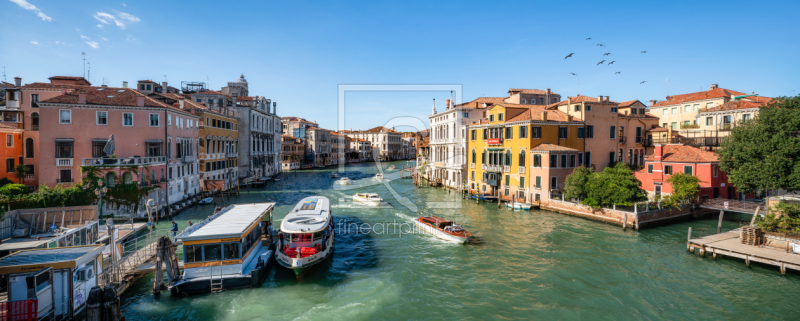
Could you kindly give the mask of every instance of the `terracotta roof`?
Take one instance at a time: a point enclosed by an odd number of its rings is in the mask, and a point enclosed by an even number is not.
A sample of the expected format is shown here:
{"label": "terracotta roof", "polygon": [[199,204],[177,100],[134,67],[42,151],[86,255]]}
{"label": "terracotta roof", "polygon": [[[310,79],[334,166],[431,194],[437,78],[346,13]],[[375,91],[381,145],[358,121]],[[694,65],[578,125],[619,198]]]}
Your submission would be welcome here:
{"label": "terracotta roof", "polygon": [[[159,107],[164,108],[179,109],[160,102],[150,97],[145,96],[137,91],[130,88],[96,87],[91,87],[85,86],[78,91],[86,93],[86,105],[93,105],[118,106],[125,106],[134,107],[138,106],[138,97],[144,97],[144,106],[149,107]],[[39,102],[42,103],[74,104],[79,104],[79,92],[73,91]]]}
{"label": "terracotta roof", "polygon": [[0,82],[0,87],[5,88],[15,88],[17,87],[13,84],[6,82]]}
{"label": "terracotta roof", "polygon": [[638,100],[628,100],[630,101],[626,101],[618,103],[618,107],[630,107],[634,105],[634,104],[638,102],[642,105],[644,106],[645,105]]}
{"label": "terracotta roof", "polygon": [[89,83],[84,77],[68,76],[55,76],[47,78],[50,80],[83,80]]}
{"label": "terracotta roof", "polygon": [[[715,153],[707,151],[694,147],[682,145],[666,145],[662,147],[662,162],[673,162],[694,163],[703,162],[701,163],[715,162],[719,161],[718,155]],[[653,161],[655,158],[654,154],[646,157],[646,161]]]}
{"label": "terracotta roof", "polygon": [[84,88],[90,88],[90,86],[80,85],[55,84],[49,83],[34,82],[34,83],[24,85],[23,88],[26,89],[40,88],[41,89],[60,89],[65,88],[70,90]]}
{"label": "terracotta roof", "polygon": [[313,122],[306,120],[307,119],[292,116],[288,116],[286,117],[282,117],[281,120],[284,121],[291,121],[304,122],[313,124],[317,124],[314,122]]}
{"label": "terracotta roof", "polygon": [[573,103],[589,102],[600,103],[615,104],[619,104],[614,101],[601,101],[596,97],[585,96],[581,95],[578,95],[573,97],[568,97],[568,100],[563,100],[559,102],[547,105],[547,109],[554,109],[558,106],[567,105]]}
{"label": "terracotta roof", "polygon": [[157,83],[151,80],[140,80],[136,83],[153,83],[157,84]]}
{"label": "terracotta roof", "polygon": [[247,96],[237,96],[237,100],[242,101],[255,101],[255,97]]}
{"label": "terracotta roof", "polygon": [[364,132],[373,133],[385,132],[396,133],[400,133],[392,129],[384,127],[385,126],[378,126],[367,130],[362,131]]}
{"label": "terracotta roof", "polygon": [[464,103],[455,105],[456,108],[484,108],[482,104],[487,104],[487,107],[498,103],[502,103],[505,98],[499,97],[479,97],[471,101]]}
{"label": "terracotta roof", "polygon": [[289,135],[282,135],[282,138],[296,139],[296,137]]}
{"label": "terracotta roof", "polygon": [[[507,91],[510,95],[513,91],[513,93],[534,94],[547,94],[547,92],[543,90],[535,89],[520,89],[512,88]],[[553,95],[560,95],[551,91],[550,94]]]}
{"label": "terracotta roof", "polygon": [[[162,96],[168,98],[176,100],[184,99],[184,108],[187,109],[211,110],[202,104],[192,101],[191,98],[184,95],[172,93],[156,93]],[[173,107],[180,108],[179,102],[172,104]]]}
{"label": "terracotta roof", "polygon": [[672,105],[701,100],[708,99],[727,97],[742,95],[747,95],[744,93],[722,88],[716,88],[710,90],[671,96],[667,96],[666,100],[654,103],[651,107],[656,107]]}
{"label": "terracotta roof", "polygon": [[747,98],[736,100],[732,100],[728,102],[721,105],[703,110],[700,112],[712,112],[726,110],[746,109],[751,108],[757,108],[764,107],[773,98],[765,97],[747,97]]}
{"label": "terracotta roof", "polygon": [[8,123],[0,122],[0,129],[18,129],[21,131],[23,130],[17,126],[18,125],[12,123]]}
{"label": "terracotta roof", "polygon": [[[568,121],[568,115],[560,111],[556,110],[546,110],[546,107],[541,105],[531,105],[531,107],[524,111],[520,114],[505,122],[530,121],[542,121],[542,112],[547,112],[547,121],[565,122]],[[581,121],[580,119],[574,118],[573,121]],[[481,120],[481,124],[484,124],[484,120]],[[501,104],[501,106],[505,106],[507,104]]]}
{"label": "terracotta roof", "polygon": [[228,96],[218,91],[208,90],[204,91],[199,91],[192,94],[209,95],[219,95]]}
{"label": "terracotta roof", "polygon": [[580,152],[576,149],[575,149],[559,145],[551,144],[543,143],[545,144],[540,144],[530,150],[535,151],[565,151]]}

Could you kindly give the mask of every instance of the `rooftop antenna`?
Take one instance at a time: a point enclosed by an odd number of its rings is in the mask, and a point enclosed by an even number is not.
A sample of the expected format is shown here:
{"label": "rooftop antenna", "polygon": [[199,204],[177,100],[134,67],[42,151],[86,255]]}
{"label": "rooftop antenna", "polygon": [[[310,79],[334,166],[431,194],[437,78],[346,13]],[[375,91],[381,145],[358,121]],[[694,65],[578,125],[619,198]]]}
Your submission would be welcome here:
{"label": "rooftop antenna", "polygon": [[669,85],[669,80],[668,78],[665,80],[667,84],[667,96],[669,96],[669,88],[670,90]]}
{"label": "rooftop antenna", "polygon": [[2,81],[6,82],[7,81],[6,78],[6,70],[5,72],[6,67],[4,65],[3,68],[3,78],[4,80]]}
{"label": "rooftop antenna", "polygon": [[83,76],[86,77],[86,53],[84,52],[82,52],[83,60]]}
{"label": "rooftop antenna", "polygon": [[209,79],[209,78],[206,74],[206,84],[207,88],[210,88]]}
{"label": "rooftop antenna", "polygon": [[90,62],[87,62],[87,81],[90,81]]}
{"label": "rooftop antenna", "polygon": [[168,81],[167,76],[168,75],[164,75],[164,81],[167,82]]}
{"label": "rooftop antenna", "polygon": [[106,85],[107,83],[108,78],[106,77],[102,77],[102,85]]}

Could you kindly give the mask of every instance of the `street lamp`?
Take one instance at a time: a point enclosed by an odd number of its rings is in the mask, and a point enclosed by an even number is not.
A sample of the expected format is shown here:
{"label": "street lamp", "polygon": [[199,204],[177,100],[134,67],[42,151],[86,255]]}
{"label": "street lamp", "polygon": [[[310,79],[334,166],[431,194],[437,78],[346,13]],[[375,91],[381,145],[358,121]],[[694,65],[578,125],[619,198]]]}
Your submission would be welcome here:
{"label": "street lamp", "polygon": [[94,191],[95,193],[99,198],[99,204],[98,202],[100,213],[99,218],[103,218],[103,208],[102,199],[103,195],[107,193],[108,190],[107,187],[103,187],[104,183],[102,179],[98,179],[98,184],[99,188]]}

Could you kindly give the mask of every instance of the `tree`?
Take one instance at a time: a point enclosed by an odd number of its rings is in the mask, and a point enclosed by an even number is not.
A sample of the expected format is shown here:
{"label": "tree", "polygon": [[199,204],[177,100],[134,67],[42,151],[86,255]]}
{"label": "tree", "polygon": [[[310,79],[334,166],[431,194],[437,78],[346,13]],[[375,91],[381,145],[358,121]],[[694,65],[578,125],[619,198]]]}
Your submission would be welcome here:
{"label": "tree", "polygon": [[20,184],[24,184],[24,180],[26,175],[30,173],[30,169],[26,166],[22,164],[20,164],[15,167],[14,168],[14,177],[17,178]]}
{"label": "tree", "polygon": [[674,206],[688,200],[690,201],[696,199],[700,188],[699,183],[700,181],[698,177],[683,173],[675,173],[665,181],[671,184],[673,192],[663,203],[669,206]]}
{"label": "tree", "polygon": [[754,119],[732,129],[731,133],[721,145],[718,153],[720,160],[720,169],[727,173],[729,182],[743,192],[749,193],[766,189],[782,189],[790,191],[800,190],[800,131],[800,96],[793,97],[780,97],[769,102]]}
{"label": "tree", "polygon": [[634,202],[646,200],[646,193],[641,187],[641,183],[633,174],[630,168],[622,162],[617,162],[614,167],[606,167],[601,173],[594,173],[590,176],[585,189],[587,193],[587,198],[582,202],[593,207],[620,205],[629,205]]}
{"label": "tree", "polygon": [[570,199],[577,199],[579,200],[587,198],[587,184],[591,176],[594,172],[593,169],[581,166],[579,166],[573,170],[573,172],[566,178],[564,192],[565,190],[565,198]]}

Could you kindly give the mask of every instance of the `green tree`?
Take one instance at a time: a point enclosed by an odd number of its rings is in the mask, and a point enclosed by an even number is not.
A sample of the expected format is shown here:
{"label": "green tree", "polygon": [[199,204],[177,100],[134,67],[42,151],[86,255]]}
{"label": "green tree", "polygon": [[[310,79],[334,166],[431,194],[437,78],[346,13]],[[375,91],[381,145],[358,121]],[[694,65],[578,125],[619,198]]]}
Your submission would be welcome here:
{"label": "green tree", "polygon": [[587,198],[587,185],[590,178],[594,171],[590,168],[579,166],[573,170],[573,172],[566,178],[564,192],[565,190],[565,198],[570,199],[576,199],[581,200]]}
{"label": "green tree", "polygon": [[606,167],[602,172],[592,174],[586,184],[587,198],[582,202],[593,207],[620,205],[630,205],[634,202],[646,200],[646,193],[641,187],[641,182],[634,176],[632,171],[626,164],[619,162],[613,167]]}
{"label": "green tree", "polygon": [[14,169],[14,177],[17,178],[20,184],[24,184],[24,180],[26,175],[30,173],[30,169],[26,166],[22,164],[18,164]]}
{"label": "green tree", "polygon": [[684,201],[692,201],[696,199],[699,193],[700,187],[699,185],[700,181],[698,177],[683,173],[676,173],[667,179],[667,182],[671,184],[673,191],[673,193],[661,203],[670,206],[675,206]]}
{"label": "green tree", "polygon": [[754,119],[733,128],[730,134],[721,145],[718,151],[721,170],[727,173],[729,182],[743,192],[749,193],[766,189],[782,189],[792,191],[800,190],[800,131],[800,96],[775,98],[762,109]]}

